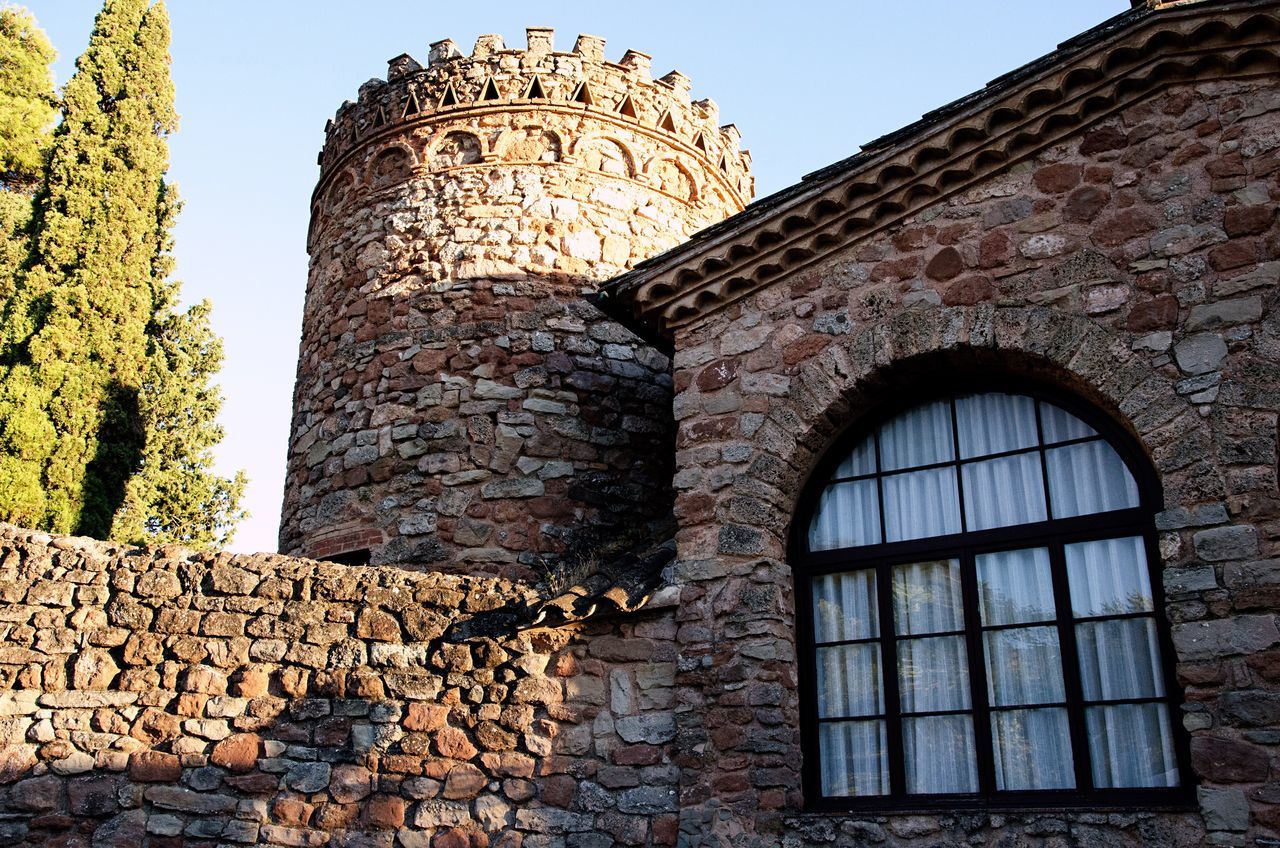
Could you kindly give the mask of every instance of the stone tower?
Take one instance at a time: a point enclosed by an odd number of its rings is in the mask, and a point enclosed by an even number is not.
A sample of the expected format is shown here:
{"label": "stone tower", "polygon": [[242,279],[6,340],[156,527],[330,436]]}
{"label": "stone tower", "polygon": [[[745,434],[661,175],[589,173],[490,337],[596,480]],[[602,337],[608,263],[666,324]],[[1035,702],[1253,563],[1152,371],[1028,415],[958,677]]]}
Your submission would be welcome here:
{"label": "stone tower", "polygon": [[314,557],[519,573],[540,554],[559,551],[581,528],[616,528],[670,511],[673,424],[669,360],[583,300],[600,283],[742,209],[753,193],[748,157],[733,126],[720,127],[715,103],[691,100],[689,80],[677,72],[653,80],[647,55],[630,50],[616,63],[604,60],[603,39],[580,35],[572,52],[555,52],[551,29],[530,28],[526,50],[506,49],[500,36],[483,35],[467,57],[449,40],[433,43],[426,68],[406,54],[390,61],[387,81],[371,80],[329,122],[307,245],[311,259],[297,377],[280,542],[282,551]]}

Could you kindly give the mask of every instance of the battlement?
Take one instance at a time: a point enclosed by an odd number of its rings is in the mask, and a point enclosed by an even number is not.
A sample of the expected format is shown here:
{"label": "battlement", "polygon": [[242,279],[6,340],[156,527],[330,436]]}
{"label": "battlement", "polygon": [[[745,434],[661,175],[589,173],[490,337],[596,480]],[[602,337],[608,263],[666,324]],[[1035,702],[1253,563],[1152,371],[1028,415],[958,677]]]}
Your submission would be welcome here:
{"label": "battlement", "polygon": [[[676,70],[656,79],[650,75],[651,56],[629,49],[616,63],[604,59],[605,39],[580,34],[570,52],[555,51],[552,28],[528,27],[525,49],[507,48],[501,35],[480,35],[470,55],[463,55],[455,42],[447,39],[431,43],[425,66],[407,53],[389,60],[387,79],[372,79],[360,87],[357,101],[346,101],[326,127],[326,142],[320,157],[321,185],[365,143],[410,128],[478,120],[484,116],[514,111],[547,110],[583,114],[639,132],[695,158],[743,206],[753,195],[749,152],[739,149],[740,136],[734,125],[720,126],[718,106],[710,99],[692,100],[690,80]],[[498,146],[481,143],[480,148],[430,165],[431,169],[486,164],[503,158]],[[573,139],[561,139],[565,162],[573,162]]]}

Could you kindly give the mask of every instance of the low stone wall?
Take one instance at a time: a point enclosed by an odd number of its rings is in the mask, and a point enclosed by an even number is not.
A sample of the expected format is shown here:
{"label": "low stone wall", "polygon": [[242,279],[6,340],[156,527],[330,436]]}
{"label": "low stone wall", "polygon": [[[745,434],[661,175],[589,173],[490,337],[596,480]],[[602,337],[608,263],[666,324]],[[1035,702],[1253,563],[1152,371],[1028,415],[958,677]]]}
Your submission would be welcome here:
{"label": "low stone wall", "polygon": [[0,527],[0,687],[0,844],[86,846],[315,845],[423,848],[427,846],[673,844],[676,831],[675,771],[668,747],[674,736],[675,623],[669,612],[630,616],[627,621],[518,631],[504,607],[531,599],[529,588],[493,579],[351,567],[266,555],[199,554],[176,547],[145,551]]}

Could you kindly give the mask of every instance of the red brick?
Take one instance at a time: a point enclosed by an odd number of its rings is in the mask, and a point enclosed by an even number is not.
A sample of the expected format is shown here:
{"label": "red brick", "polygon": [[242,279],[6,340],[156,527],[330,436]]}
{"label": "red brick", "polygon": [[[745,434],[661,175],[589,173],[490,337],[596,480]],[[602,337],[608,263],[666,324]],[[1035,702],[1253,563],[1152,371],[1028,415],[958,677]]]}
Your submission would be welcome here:
{"label": "red brick", "polygon": [[450,727],[444,727],[436,734],[436,743],[437,749],[442,756],[453,759],[462,760],[471,760],[478,752],[475,746],[470,741],[462,730]]}
{"label": "red brick", "polygon": [[367,827],[378,830],[394,830],[403,826],[405,819],[405,802],[402,798],[385,795],[377,795],[367,801],[365,805],[364,817]]}
{"label": "red brick", "polygon": [[1002,230],[996,230],[984,236],[979,245],[979,266],[984,269],[996,268],[1007,263],[1012,257],[1012,244],[1007,234]]}
{"label": "red brick", "polygon": [[1275,216],[1275,207],[1268,204],[1261,204],[1252,206],[1238,206],[1227,209],[1224,216],[1224,228],[1228,236],[1234,237],[1264,233],[1270,226]]}
{"label": "red brick", "polygon": [[134,752],[129,758],[128,771],[130,779],[140,782],[173,782],[181,779],[182,769],[179,758],[175,754],[153,751]]}
{"label": "red brick", "polygon": [[943,303],[948,306],[963,305],[972,305],[990,300],[994,296],[995,291],[991,283],[987,278],[980,276],[969,276],[951,283],[942,294]]}
{"label": "red brick", "polygon": [[1162,295],[1135,305],[1130,312],[1128,319],[1128,329],[1138,332],[1166,329],[1172,328],[1176,323],[1178,312],[1178,301],[1171,295]]}
{"label": "red brick", "polygon": [[1081,165],[1073,163],[1058,163],[1041,168],[1036,171],[1033,177],[1033,181],[1039,190],[1047,194],[1062,194],[1079,185],[1082,178],[1083,170]]}
{"label": "red brick", "polygon": [[1093,230],[1093,239],[1100,244],[1110,246],[1117,246],[1140,236],[1147,235],[1156,227],[1156,218],[1150,210],[1144,208],[1132,207],[1109,216],[1101,221]]}
{"label": "red brick", "polygon": [[1255,263],[1260,259],[1259,245],[1257,241],[1245,239],[1228,241],[1212,249],[1209,253],[1209,262],[1214,269],[1220,271],[1232,269]]}
{"label": "red brick", "polygon": [[228,770],[241,773],[251,771],[257,763],[261,741],[255,733],[233,734],[216,744],[210,756],[211,762]]}
{"label": "red brick", "polygon": [[1081,155],[1090,155],[1126,147],[1128,141],[1126,133],[1117,126],[1107,126],[1092,131],[1086,134],[1081,144],[1080,151]]}
{"label": "red brick", "polygon": [[931,279],[941,281],[949,280],[959,275],[964,269],[964,262],[960,252],[953,247],[945,247],[933,256],[925,267],[925,274]]}
{"label": "red brick", "polygon": [[1110,193],[1105,189],[1091,185],[1078,188],[1069,195],[1063,210],[1063,215],[1066,220],[1078,222],[1088,222],[1093,220],[1110,201]]}
{"label": "red brick", "polygon": [[732,359],[722,359],[703,368],[696,378],[695,383],[701,391],[713,391],[730,383],[737,377],[737,361]]}

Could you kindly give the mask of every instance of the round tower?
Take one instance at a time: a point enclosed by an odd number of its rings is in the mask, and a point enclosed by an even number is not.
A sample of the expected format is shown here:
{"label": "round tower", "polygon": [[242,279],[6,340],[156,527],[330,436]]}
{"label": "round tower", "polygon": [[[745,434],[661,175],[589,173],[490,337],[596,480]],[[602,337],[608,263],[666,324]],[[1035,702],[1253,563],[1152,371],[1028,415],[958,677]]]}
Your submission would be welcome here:
{"label": "round tower", "polygon": [[406,54],[390,61],[387,80],[369,80],[328,125],[308,242],[310,261],[280,539],[282,552],[320,558],[518,573],[544,553],[556,553],[582,528],[620,528],[669,511],[674,429],[668,359],[585,301],[597,285],[742,209],[753,193],[750,162],[733,125],[720,127],[715,103],[691,100],[689,81],[677,71],[653,80],[647,55],[630,50],[616,63],[604,60],[603,39],[580,35],[572,52],[555,52],[550,29],[530,28],[525,50],[507,49],[498,35],[481,36],[468,57],[449,40],[433,43],[426,68]]}

